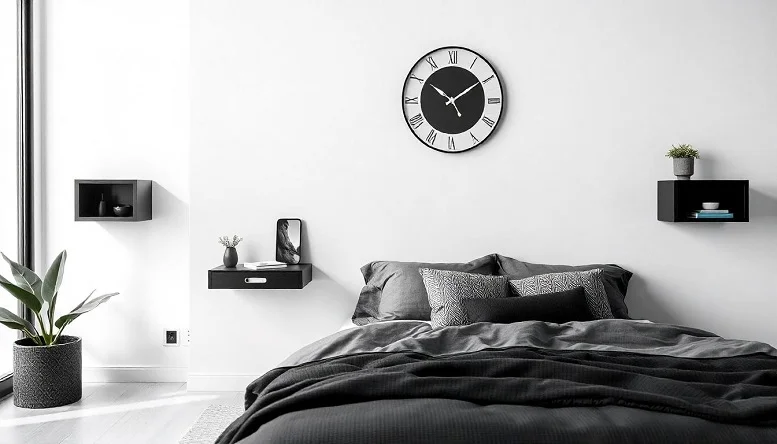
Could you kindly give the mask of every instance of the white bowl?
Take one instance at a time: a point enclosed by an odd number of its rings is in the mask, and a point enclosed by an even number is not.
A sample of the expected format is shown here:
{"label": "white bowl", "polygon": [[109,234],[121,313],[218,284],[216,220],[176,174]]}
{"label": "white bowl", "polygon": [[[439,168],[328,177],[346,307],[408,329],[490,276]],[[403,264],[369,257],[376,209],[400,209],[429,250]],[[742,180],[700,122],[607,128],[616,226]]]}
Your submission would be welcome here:
{"label": "white bowl", "polygon": [[716,210],[718,209],[720,205],[719,202],[703,202],[702,205],[703,209],[708,210]]}

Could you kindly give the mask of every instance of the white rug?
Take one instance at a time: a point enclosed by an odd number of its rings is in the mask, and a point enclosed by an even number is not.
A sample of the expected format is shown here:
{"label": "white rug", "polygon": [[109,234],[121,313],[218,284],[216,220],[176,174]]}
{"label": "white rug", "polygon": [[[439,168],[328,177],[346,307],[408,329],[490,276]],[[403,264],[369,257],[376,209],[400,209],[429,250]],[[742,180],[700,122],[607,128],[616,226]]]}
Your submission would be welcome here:
{"label": "white rug", "polygon": [[230,405],[212,404],[207,407],[187,433],[179,442],[179,444],[213,444],[218,437],[227,427],[232,422],[244,412],[243,406]]}

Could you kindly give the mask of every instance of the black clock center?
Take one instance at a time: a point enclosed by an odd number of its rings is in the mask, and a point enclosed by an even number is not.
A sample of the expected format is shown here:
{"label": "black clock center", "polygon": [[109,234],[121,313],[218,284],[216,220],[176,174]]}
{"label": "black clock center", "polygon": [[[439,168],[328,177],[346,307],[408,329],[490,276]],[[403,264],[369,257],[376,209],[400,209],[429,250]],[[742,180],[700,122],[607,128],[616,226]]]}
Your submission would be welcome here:
{"label": "black clock center", "polygon": [[421,92],[420,101],[422,111],[427,122],[438,131],[449,134],[459,134],[469,130],[481,119],[485,105],[484,89],[478,78],[469,70],[456,66],[446,66],[437,70],[428,77]]}

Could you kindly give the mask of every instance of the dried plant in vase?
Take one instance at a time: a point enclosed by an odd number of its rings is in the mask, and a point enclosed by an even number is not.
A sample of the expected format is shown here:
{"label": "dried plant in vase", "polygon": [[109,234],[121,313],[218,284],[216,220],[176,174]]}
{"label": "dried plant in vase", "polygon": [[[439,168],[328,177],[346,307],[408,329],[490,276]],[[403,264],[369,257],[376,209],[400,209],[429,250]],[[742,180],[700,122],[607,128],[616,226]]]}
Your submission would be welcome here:
{"label": "dried plant in vase", "polygon": [[226,249],[223,256],[223,262],[224,266],[228,268],[233,268],[237,266],[238,260],[238,255],[236,247],[243,239],[235,234],[231,239],[229,236],[221,236],[218,240],[219,244],[223,245]]}

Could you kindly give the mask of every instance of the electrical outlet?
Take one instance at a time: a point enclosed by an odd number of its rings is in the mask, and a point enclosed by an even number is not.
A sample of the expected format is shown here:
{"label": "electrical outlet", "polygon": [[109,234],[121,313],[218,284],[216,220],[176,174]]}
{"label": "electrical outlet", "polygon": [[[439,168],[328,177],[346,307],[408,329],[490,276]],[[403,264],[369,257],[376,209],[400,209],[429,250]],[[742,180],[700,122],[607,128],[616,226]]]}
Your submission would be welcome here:
{"label": "electrical outlet", "polygon": [[180,346],[180,335],[178,330],[170,329],[164,329],[163,345],[168,346]]}

